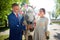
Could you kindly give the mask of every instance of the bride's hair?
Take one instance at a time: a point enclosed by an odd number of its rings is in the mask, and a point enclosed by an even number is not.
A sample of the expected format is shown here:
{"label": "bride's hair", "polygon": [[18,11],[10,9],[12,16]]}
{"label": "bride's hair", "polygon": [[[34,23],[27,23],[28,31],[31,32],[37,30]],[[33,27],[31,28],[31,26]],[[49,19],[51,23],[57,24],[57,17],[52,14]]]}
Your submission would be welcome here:
{"label": "bride's hair", "polygon": [[45,9],[44,8],[40,8],[39,12],[42,10],[44,13],[45,15]]}

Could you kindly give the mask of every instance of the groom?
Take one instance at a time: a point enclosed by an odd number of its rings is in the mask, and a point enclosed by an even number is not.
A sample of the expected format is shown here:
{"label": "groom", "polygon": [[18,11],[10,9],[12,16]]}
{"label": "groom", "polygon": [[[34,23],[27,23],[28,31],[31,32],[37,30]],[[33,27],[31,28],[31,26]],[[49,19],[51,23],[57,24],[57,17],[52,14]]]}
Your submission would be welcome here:
{"label": "groom", "polygon": [[[10,29],[10,31],[9,40],[22,40],[22,31],[25,30],[25,26],[23,25],[24,17],[20,18],[19,15],[18,17],[19,9],[20,9],[18,4],[14,3],[13,5],[12,3],[12,11],[10,15],[8,17],[8,21]],[[19,17],[20,19],[20,20],[19,22]]]}

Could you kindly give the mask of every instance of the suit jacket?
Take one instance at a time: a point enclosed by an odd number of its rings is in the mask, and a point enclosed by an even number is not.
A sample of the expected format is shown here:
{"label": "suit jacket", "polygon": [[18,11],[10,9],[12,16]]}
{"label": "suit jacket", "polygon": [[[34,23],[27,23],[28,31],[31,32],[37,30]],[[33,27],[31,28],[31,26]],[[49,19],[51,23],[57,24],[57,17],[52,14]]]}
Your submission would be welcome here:
{"label": "suit jacket", "polygon": [[12,12],[8,17],[8,21],[10,29],[10,33],[9,40],[22,40],[22,31],[25,30],[25,26],[23,25],[22,24],[24,20],[24,18],[23,16],[19,22],[19,17],[16,17],[14,13]]}

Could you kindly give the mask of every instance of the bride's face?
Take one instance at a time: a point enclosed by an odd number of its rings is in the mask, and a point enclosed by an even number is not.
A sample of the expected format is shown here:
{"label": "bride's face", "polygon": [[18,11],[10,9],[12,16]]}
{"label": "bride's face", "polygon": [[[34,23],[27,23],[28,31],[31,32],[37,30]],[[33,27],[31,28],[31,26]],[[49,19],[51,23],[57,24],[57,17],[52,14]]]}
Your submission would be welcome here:
{"label": "bride's face", "polygon": [[41,11],[39,12],[41,17],[44,16],[44,11],[43,10],[39,10]]}

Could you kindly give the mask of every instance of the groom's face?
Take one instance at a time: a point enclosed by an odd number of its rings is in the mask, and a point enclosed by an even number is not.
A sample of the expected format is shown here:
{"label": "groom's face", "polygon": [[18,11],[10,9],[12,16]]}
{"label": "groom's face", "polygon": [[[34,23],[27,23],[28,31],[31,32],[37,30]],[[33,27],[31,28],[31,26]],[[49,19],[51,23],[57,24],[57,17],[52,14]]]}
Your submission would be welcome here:
{"label": "groom's face", "polygon": [[17,13],[19,12],[19,6],[14,6],[13,9],[14,12]]}

